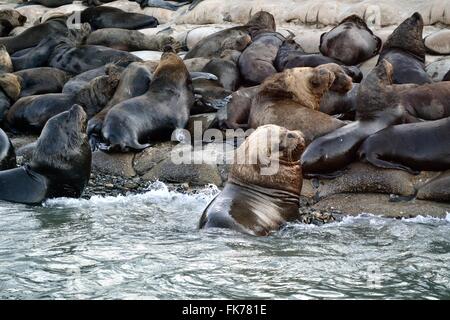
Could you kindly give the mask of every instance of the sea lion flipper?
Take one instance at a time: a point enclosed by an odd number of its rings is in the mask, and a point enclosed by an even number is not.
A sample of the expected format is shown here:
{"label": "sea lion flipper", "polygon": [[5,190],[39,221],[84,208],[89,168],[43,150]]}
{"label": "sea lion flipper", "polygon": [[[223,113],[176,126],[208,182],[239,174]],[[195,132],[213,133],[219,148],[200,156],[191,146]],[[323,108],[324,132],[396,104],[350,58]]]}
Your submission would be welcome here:
{"label": "sea lion flipper", "polygon": [[419,174],[419,172],[412,169],[406,166],[399,164],[386,161],[378,158],[377,155],[370,155],[366,157],[366,160],[376,167],[378,167],[386,169],[393,169],[402,170],[415,175]]}

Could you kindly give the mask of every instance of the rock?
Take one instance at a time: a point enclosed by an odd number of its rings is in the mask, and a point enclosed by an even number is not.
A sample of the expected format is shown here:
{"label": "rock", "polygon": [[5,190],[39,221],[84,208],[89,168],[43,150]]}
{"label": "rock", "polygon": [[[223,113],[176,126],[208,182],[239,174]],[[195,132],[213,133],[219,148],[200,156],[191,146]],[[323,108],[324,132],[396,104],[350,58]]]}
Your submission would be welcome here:
{"label": "rock", "polygon": [[428,64],[425,69],[427,73],[433,80],[437,82],[442,81],[445,75],[450,69],[450,56],[446,56],[439,59],[437,60]]}
{"label": "rock", "polygon": [[92,156],[92,171],[98,171],[105,174],[115,175],[125,177],[132,177],[136,175],[133,165],[134,153],[119,153],[109,154],[99,151],[95,151]]}
{"label": "rock", "polygon": [[162,53],[163,52],[156,51],[143,50],[139,51],[131,51],[130,53],[145,61],[157,60],[159,61],[161,57]]}
{"label": "rock", "polygon": [[[186,128],[189,132],[192,138],[196,140],[203,140],[204,134],[206,130],[211,129],[212,125],[215,121],[216,117],[216,113],[202,113],[204,114],[199,114],[191,116],[190,117]],[[209,142],[208,140],[204,142]]]}
{"label": "rock", "polygon": [[10,139],[16,151],[22,147],[30,144],[34,142],[38,139],[38,136],[28,135],[22,135],[18,136],[10,136]]}
{"label": "rock", "polygon": [[408,218],[418,216],[418,215],[445,218],[450,210],[450,204],[440,203],[420,200],[416,200],[401,202],[389,202],[389,195],[381,194],[338,194],[325,198],[311,207],[316,210],[331,211],[339,211],[347,215],[358,215],[362,213],[368,213],[393,218]]}
{"label": "rock", "polygon": [[173,142],[165,142],[156,144],[148,148],[137,154],[134,159],[133,165],[134,169],[138,175],[144,175],[156,165],[170,156],[170,153],[174,146]]}

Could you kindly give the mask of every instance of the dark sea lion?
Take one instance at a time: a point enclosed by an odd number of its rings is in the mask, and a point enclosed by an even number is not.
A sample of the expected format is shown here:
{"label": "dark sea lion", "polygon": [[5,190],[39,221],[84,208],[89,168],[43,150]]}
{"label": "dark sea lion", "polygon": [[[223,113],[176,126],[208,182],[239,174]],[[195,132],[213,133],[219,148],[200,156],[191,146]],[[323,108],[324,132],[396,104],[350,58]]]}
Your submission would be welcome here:
{"label": "dark sea lion", "polygon": [[166,45],[171,45],[177,52],[181,47],[181,43],[177,42],[173,37],[164,34],[146,35],[139,31],[133,30],[114,28],[106,28],[93,31],[86,40],[86,44],[91,45],[99,45],[125,51],[136,51],[143,50],[162,51]]}
{"label": "dark sea lion", "polygon": [[20,71],[14,73],[19,79],[21,87],[20,97],[43,94],[48,93],[60,93],[64,85],[70,78],[69,74],[61,70],[54,68],[47,67],[38,68],[28,69]]}
{"label": "dark sea lion", "polygon": [[309,54],[305,53],[301,46],[292,39],[286,39],[282,44],[279,49],[276,57],[274,63],[275,68],[280,72],[281,72],[287,69],[299,67],[316,67],[320,65],[333,63],[340,65],[353,80],[353,82],[360,82],[363,77],[361,70],[355,66],[346,66],[338,60],[319,54]]}
{"label": "dark sea lion", "polygon": [[233,92],[225,89],[224,89],[220,82],[217,80],[199,78],[199,79],[192,80],[192,83],[195,96],[195,103],[191,110],[191,115],[196,114],[212,112],[216,112],[217,110],[222,108],[228,103],[229,97]]}
{"label": "dark sea lion", "polygon": [[446,29],[443,29],[439,31],[431,34],[424,38],[424,43],[426,48],[429,53],[434,54],[446,55],[450,54],[450,30]]}
{"label": "dark sea lion", "polygon": [[4,45],[9,53],[12,54],[17,51],[28,48],[33,47],[39,44],[44,38],[49,37],[55,37],[59,35],[67,35],[68,29],[66,23],[66,17],[59,17],[52,19],[48,20],[44,23],[39,24],[31,27],[27,29],[18,35],[14,36],[0,38],[0,44]]}
{"label": "dark sea lion", "polygon": [[10,33],[14,28],[9,21],[0,19],[0,37],[5,37],[9,35]]}
{"label": "dark sea lion", "polygon": [[16,158],[14,148],[10,140],[4,131],[0,128],[0,171],[15,168],[16,164]]}
{"label": "dark sea lion", "polygon": [[232,50],[243,51],[251,41],[252,37],[262,30],[275,32],[276,27],[274,18],[269,12],[261,11],[252,16],[247,24],[243,26],[239,26],[230,28],[217,32],[206,37],[200,41],[185,55],[184,59],[188,59],[198,57],[203,57],[207,58],[220,57],[223,51],[228,49]]}
{"label": "dark sea lion", "polygon": [[88,85],[78,92],[74,94],[54,93],[30,96],[24,97],[18,100],[10,109],[7,115],[7,120],[10,127],[19,130],[29,132],[39,132],[50,118],[58,114],[70,109],[74,102],[83,106],[89,118],[97,113],[103,108],[113,95],[119,79],[115,74],[98,77],[90,81]]}
{"label": "dark sea lion", "polygon": [[378,167],[404,170],[411,173],[415,173],[418,171],[441,171],[450,169],[450,118],[445,118],[439,120],[397,125],[385,129],[367,138],[362,145],[358,153],[360,158]]}
{"label": "dark sea lion", "polygon": [[19,11],[11,9],[4,9],[0,10],[0,20],[5,20],[9,22],[13,27],[23,26],[27,20],[27,17],[21,14]]}
{"label": "dark sea lion", "polygon": [[373,134],[391,125],[399,123],[403,120],[404,110],[401,106],[393,89],[388,87],[392,82],[392,77],[393,69],[390,63],[385,60],[375,67],[362,82],[358,89],[356,111],[356,121],[346,125],[313,141],[306,149],[302,156],[301,160],[304,173],[310,176],[317,175],[321,176],[331,175],[344,168],[353,161],[357,159],[357,151],[364,139]]}
{"label": "dark sea lion", "polygon": [[4,45],[0,45],[0,72],[13,72],[13,66],[11,58]]}
{"label": "dark sea lion", "polygon": [[255,87],[242,88],[237,91],[232,93],[230,100],[227,106],[227,114],[226,119],[219,123],[219,127],[222,129],[249,129],[249,116],[253,99],[257,94],[261,88],[258,86],[253,86]]}
{"label": "dark sea lion", "polygon": [[274,66],[274,62],[280,47],[285,39],[282,35],[276,32],[261,32],[253,38],[252,43],[241,53],[238,63],[239,69],[245,83],[251,86],[261,84],[266,78],[278,72],[277,71]]}
{"label": "dark sea lion", "polygon": [[166,49],[154,74],[148,90],[145,94],[124,101],[111,108],[105,118],[102,130],[102,134],[107,146],[101,148],[106,151],[116,151],[141,150],[150,146],[149,141],[156,136],[171,134],[173,130],[184,128],[188,121],[190,110],[194,102],[194,97],[190,75],[183,62],[172,50]]}
{"label": "dark sea lion", "polygon": [[[259,128],[249,136],[246,140],[238,149],[238,163],[232,165],[228,180],[223,190],[205,209],[199,223],[199,229],[212,228],[229,228],[244,233],[257,236],[268,236],[271,232],[279,230],[285,223],[299,220],[299,199],[302,187],[302,170],[298,160],[304,148],[305,144],[301,132],[288,130],[274,125],[267,125]],[[278,170],[272,174],[264,174],[264,170],[272,165],[278,165]]]}
{"label": "dark sea lion", "polygon": [[329,115],[349,115],[355,112],[356,108],[356,101],[359,84],[353,84],[352,89],[346,92],[342,92],[331,90],[327,91],[322,98],[320,102],[320,111]]}
{"label": "dark sea lion", "polygon": [[72,4],[74,0],[23,0],[23,4],[22,4],[16,7],[21,7],[29,5],[34,5],[39,4],[49,8],[54,8],[65,5],[70,4]]}
{"label": "dark sea lion", "polygon": [[449,171],[444,172],[435,178],[429,181],[420,187],[419,188],[416,197],[418,198],[416,199],[427,200],[439,201],[446,202],[450,202],[450,169]]}
{"label": "dark sea lion", "polygon": [[[153,7],[165,9],[175,11],[179,8],[185,5],[190,4],[189,8],[187,9],[191,10],[195,8],[202,0],[174,0],[170,2],[167,1],[163,0],[128,0],[131,1],[136,2],[140,4],[141,8],[149,7]],[[179,2],[175,4],[171,2]]]}
{"label": "dark sea lion", "polygon": [[81,23],[89,23],[93,30],[105,28],[136,29],[149,28],[155,27],[159,24],[156,18],[144,14],[127,12],[117,8],[105,6],[101,6],[97,7],[90,7],[80,12],[81,18],[80,16]]}
{"label": "dark sea lion", "polygon": [[65,43],[63,39],[51,36],[42,39],[32,50],[23,50],[12,56],[11,58],[15,71],[43,67],[47,66],[54,49],[60,44]]}
{"label": "dark sea lion", "polygon": [[91,152],[85,132],[86,128],[87,116],[81,106],[75,105],[69,110],[49,119],[38,140],[31,163],[20,168],[0,172],[0,200],[29,204],[38,204],[49,198],[62,197],[80,197],[89,180],[91,171]]}
{"label": "dark sea lion", "polygon": [[347,65],[355,65],[367,60],[376,55],[377,55],[381,47],[381,39],[372,33],[363,19],[356,15],[352,15],[342,20],[336,27],[321,35],[319,48],[321,53],[326,56],[340,61]]}
{"label": "dark sea lion", "polygon": [[6,95],[2,89],[0,89],[0,127],[1,127],[4,120],[9,109],[11,105],[11,101],[9,97]]}
{"label": "dark sea lion", "polygon": [[327,69],[318,67],[319,68],[297,68],[289,69],[270,77],[260,86],[260,90],[253,99],[249,117],[249,124],[250,128],[255,128],[267,124],[274,124],[285,127],[290,130],[298,130],[302,132],[307,144],[319,136],[323,135],[344,125],[344,123],[325,114],[318,111],[321,98],[325,92],[329,90],[335,79],[334,73]]}
{"label": "dark sea lion", "polygon": [[92,80],[95,78],[106,75],[109,71],[111,65],[114,65],[118,73],[125,69],[115,64],[108,64],[103,66],[93,69],[86,71],[75,76],[66,82],[62,90],[62,93],[76,93],[80,91],[84,87]]}
{"label": "dark sea lion", "polygon": [[450,70],[449,70],[444,77],[442,81],[450,81]]}
{"label": "dark sea lion", "polygon": [[201,70],[205,72],[213,74],[217,76],[220,83],[225,90],[233,91],[237,90],[240,84],[240,73],[239,69],[237,65],[237,60],[239,59],[240,53],[239,51],[231,50],[227,50],[223,52],[220,58],[214,58],[209,61]]}
{"label": "dark sea lion", "polygon": [[394,69],[393,79],[393,83],[397,84],[408,83],[414,83],[418,84],[431,83],[432,80],[425,70],[425,57],[426,49],[422,37],[424,23],[420,14],[416,12],[410,17],[404,21],[396,28],[383,45],[378,62],[379,63],[384,59],[391,63]]}

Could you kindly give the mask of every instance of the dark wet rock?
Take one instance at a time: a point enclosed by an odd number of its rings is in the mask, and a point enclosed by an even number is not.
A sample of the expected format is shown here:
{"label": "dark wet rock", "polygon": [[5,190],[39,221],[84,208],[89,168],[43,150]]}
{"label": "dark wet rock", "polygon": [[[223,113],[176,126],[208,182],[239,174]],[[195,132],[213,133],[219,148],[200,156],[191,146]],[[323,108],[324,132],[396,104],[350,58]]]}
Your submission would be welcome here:
{"label": "dark wet rock", "polygon": [[123,177],[132,177],[136,175],[136,173],[133,167],[133,160],[135,155],[132,153],[113,153],[109,154],[99,151],[95,151],[92,156],[92,172],[98,171],[105,174],[115,175]]}

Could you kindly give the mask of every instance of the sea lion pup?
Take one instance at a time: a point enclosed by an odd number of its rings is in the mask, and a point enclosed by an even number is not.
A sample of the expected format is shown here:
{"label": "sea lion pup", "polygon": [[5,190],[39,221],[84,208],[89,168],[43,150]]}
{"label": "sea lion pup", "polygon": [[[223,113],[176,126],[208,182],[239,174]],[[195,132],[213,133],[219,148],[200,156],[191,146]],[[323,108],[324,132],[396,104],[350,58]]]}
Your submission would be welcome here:
{"label": "sea lion pup", "polygon": [[309,54],[305,53],[302,47],[292,39],[285,39],[279,49],[276,57],[274,63],[275,68],[280,72],[281,72],[287,69],[299,67],[316,67],[320,65],[332,63],[340,65],[349,76],[352,77],[353,81],[359,83],[363,77],[361,70],[355,66],[345,66],[341,61],[319,54]]}
{"label": "sea lion pup", "polygon": [[342,20],[338,25],[329,31],[321,35],[319,49],[323,55],[340,61],[347,65],[355,65],[367,60],[378,54],[382,43],[380,38],[373,34],[363,19],[356,15],[351,15]]}
{"label": "sea lion pup", "polygon": [[28,69],[12,73],[19,78],[20,86],[21,84],[21,90],[19,98],[32,95],[36,95],[48,93],[57,93],[61,92],[63,88],[65,83],[70,79],[70,75],[64,71],[54,68],[46,67],[38,68]]}
{"label": "sea lion pup", "polygon": [[91,152],[85,131],[86,129],[87,117],[82,107],[75,104],[71,109],[51,118],[45,126],[37,142],[31,163],[22,167],[0,172],[0,200],[29,204],[38,204],[49,198],[62,197],[80,197],[86,186],[90,177],[91,169]]}
{"label": "sea lion pup", "polygon": [[159,23],[156,18],[144,14],[127,12],[117,8],[105,6],[101,6],[97,7],[90,7],[80,12],[80,17],[81,23],[89,23],[93,30],[105,28],[136,29],[149,28],[156,27]]}
{"label": "sea lion pup", "polygon": [[252,37],[262,30],[269,32],[275,32],[276,27],[274,17],[269,12],[261,11],[253,15],[245,26],[239,26],[230,28],[217,32],[206,37],[200,41],[185,55],[184,59],[188,59],[198,57],[212,58],[213,57],[219,57],[224,50],[228,49],[232,50],[243,51],[251,41]]}
{"label": "sea lion pup", "polygon": [[107,145],[99,147],[105,151],[116,151],[141,150],[151,146],[148,142],[156,136],[167,135],[176,129],[180,129],[186,126],[191,108],[194,102],[194,97],[190,74],[181,59],[177,56],[172,48],[166,47],[159,64],[155,71],[147,92],[143,95],[126,100],[112,107],[106,115],[102,129],[102,135]]}
{"label": "sea lion pup", "polygon": [[424,23],[420,14],[416,12],[412,16],[408,18],[399,25],[388,38],[384,44],[378,60],[378,64],[384,59],[391,63],[394,69],[393,80],[393,84],[412,83],[421,84],[433,82],[425,70],[425,57],[426,49],[422,37],[423,27]]}
{"label": "sea lion pup", "polygon": [[4,72],[9,73],[14,71],[13,68],[13,66],[11,58],[4,45],[0,45],[0,72],[2,73]]}
{"label": "sea lion pup", "polygon": [[150,50],[155,51],[162,51],[166,45],[170,45],[177,51],[182,47],[181,43],[177,41],[172,37],[164,34],[146,35],[139,31],[133,30],[114,28],[106,28],[93,31],[86,40],[86,44],[91,45],[99,45],[108,47],[119,50],[128,51]]}
{"label": "sea lion pup", "polygon": [[404,111],[393,89],[388,86],[392,83],[392,77],[393,69],[391,64],[384,59],[379,65],[374,68],[362,82],[359,87],[357,96],[356,115],[356,121],[346,125],[313,141],[306,149],[302,156],[301,162],[304,173],[308,176],[331,176],[339,174],[338,170],[342,169],[352,162],[357,159],[357,151],[364,139],[373,134],[391,125],[402,122]]}
{"label": "sea lion pup", "polygon": [[450,118],[446,118],[438,120],[416,123],[404,124],[390,127],[368,137],[364,142],[358,152],[360,158],[378,167],[404,170],[411,173],[417,173],[417,171],[441,171],[450,169]]}
{"label": "sea lion pup", "polygon": [[227,228],[251,235],[258,236],[268,236],[271,232],[279,230],[285,223],[299,220],[299,199],[302,187],[302,170],[298,160],[303,152],[305,144],[301,131],[290,131],[284,128],[273,125],[264,125],[253,132],[237,150],[237,163],[233,164],[226,184],[222,192],[208,205],[200,219],[199,228]]}
{"label": "sea lion pup", "polygon": [[290,130],[300,130],[303,134],[307,145],[317,137],[323,135],[344,125],[344,123],[325,114],[318,111],[320,100],[325,92],[330,88],[335,78],[334,74],[327,68],[297,68],[289,69],[268,78],[261,86],[259,91],[253,99],[249,116],[249,128],[255,128],[267,124],[275,124],[285,127]]}
{"label": "sea lion pup", "polygon": [[235,50],[225,50],[219,58],[212,58],[200,71],[213,74],[217,76],[220,83],[225,90],[233,91],[237,90],[240,84],[240,72],[238,67],[237,62],[241,53]]}
{"label": "sea lion pup", "polygon": [[429,35],[424,38],[424,44],[428,52],[432,54],[446,55],[450,54],[450,30],[446,29],[443,29],[439,31]]}
{"label": "sea lion pup", "polygon": [[13,55],[12,54],[20,50],[33,47],[39,44],[44,38],[49,37],[55,37],[58,35],[67,35],[68,29],[66,23],[67,17],[58,17],[46,21],[46,22],[31,27],[16,36],[12,36],[0,38],[0,44],[3,44],[6,48],[9,54]]}
{"label": "sea lion pup", "polygon": [[0,171],[10,169],[15,167],[16,165],[16,157],[15,153],[14,148],[10,140],[4,131],[0,128]]}
{"label": "sea lion pup", "polygon": [[91,117],[100,111],[112,97],[119,80],[119,76],[113,73],[95,78],[88,83],[90,84],[78,92],[74,94],[54,93],[30,96],[24,97],[18,100],[10,109],[7,115],[7,120],[9,127],[17,130],[29,132],[40,132],[48,120],[52,117],[62,112],[69,110],[74,102],[83,106],[86,112],[88,117]]}
{"label": "sea lion pup", "polygon": [[439,175],[435,178],[427,182],[423,185],[419,187],[417,192],[416,199],[450,202],[450,170],[447,170]]}
{"label": "sea lion pup", "polygon": [[238,65],[244,81],[247,84],[251,86],[260,84],[268,77],[278,72],[277,71],[274,66],[274,62],[280,47],[285,39],[282,35],[276,32],[262,32],[254,36],[252,42],[242,53],[239,58]]}

